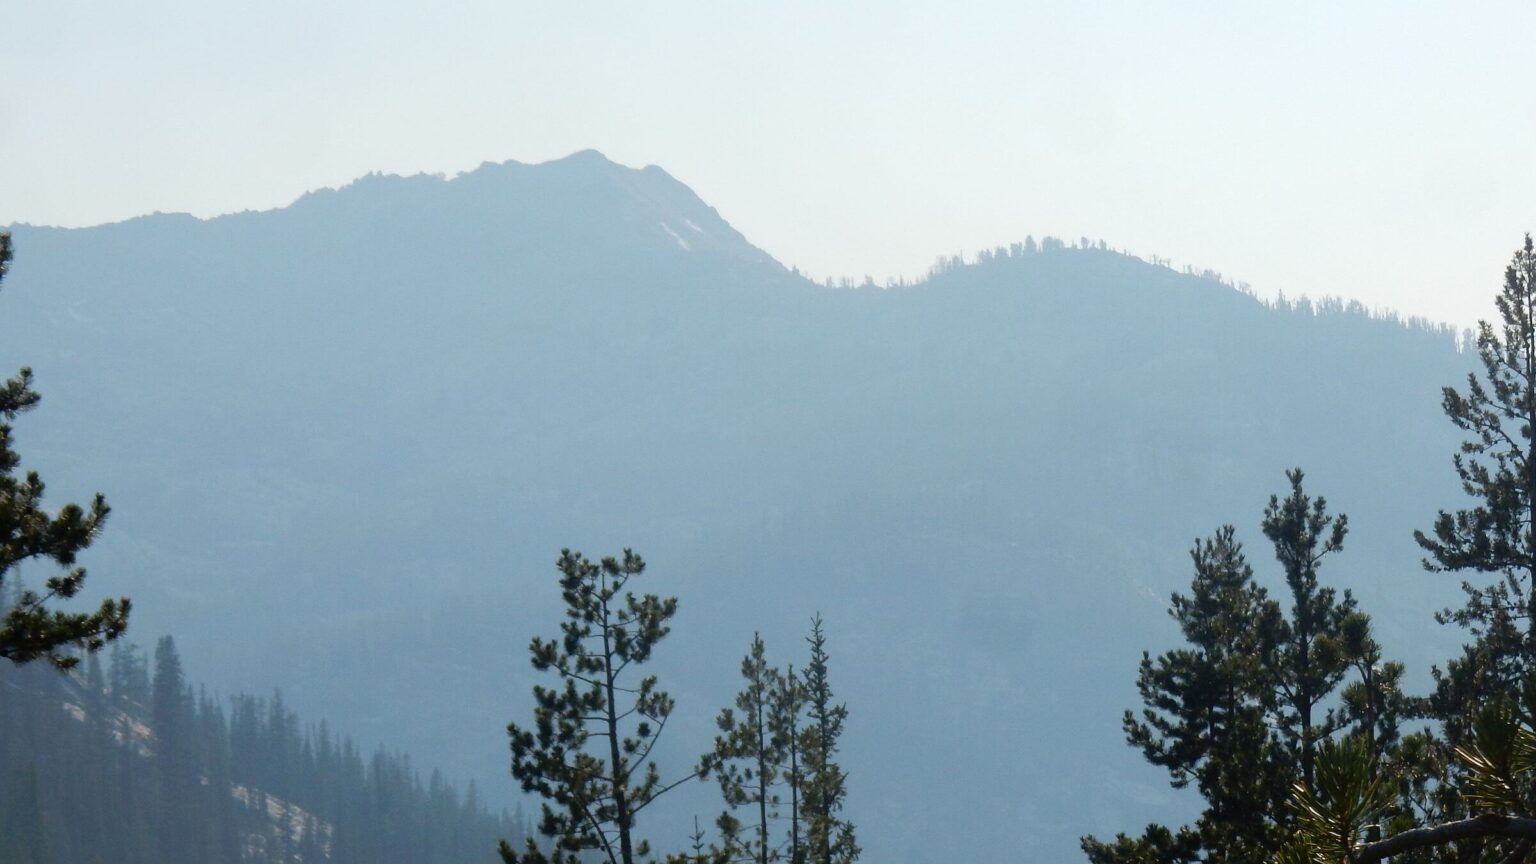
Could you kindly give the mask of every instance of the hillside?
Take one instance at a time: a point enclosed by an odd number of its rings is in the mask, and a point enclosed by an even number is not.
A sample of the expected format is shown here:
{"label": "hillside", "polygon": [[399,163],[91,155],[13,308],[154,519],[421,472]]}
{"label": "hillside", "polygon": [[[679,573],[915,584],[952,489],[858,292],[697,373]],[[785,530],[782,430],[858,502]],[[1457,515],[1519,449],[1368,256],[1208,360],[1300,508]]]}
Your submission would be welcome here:
{"label": "hillside", "polygon": [[[273,211],[202,220],[164,214],[78,231],[15,225],[16,263],[0,301],[0,368],[32,365],[45,402],[17,425],[18,449],[65,501],[104,491],[114,520],[90,560],[95,590],[134,597],[137,632],[175,630],[194,676],[226,689],[282,688],[295,708],[477,781],[488,801],[513,803],[503,727],[529,711],[528,636],[554,632],[558,605],[551,560],[563,545],[602,555],[633,545],[651,563],[650,590],[680,595],[683,611],[654,665],[680,706],[662,760],[684,766],[705,748],[753,630],[783,659],[798,658],[808,617],[819,609],[828,624],[839,692],[849,705],[850,811],[871,861],[904,861],[939,837],[972,857],[1077,860],[1076,837],[1180,817],[1187,806],[1120,739],[1139,652],[1172,644],[1166,595],[1188,583],[1187,546],[1226,521],[1237,525],[1267,579],[1258,515],[1295,464],[1354,528],[1328,578],[1354,590],[1416,682],[1459,641],[1429,619],[1456,594],[1451,580],[1422,574],[1409,532],[1460,495],[1448,463],[1457,438],[1438,410],[1439,391],[1471,368],[1449,333],[1334,307],[1270,307],[1226,285],[1097,248],[1018,249],[897,289],[827,289],[786,270],[660,168],[626,169],[590,152],[543,165],[493,164],[456,178],[372,176]],[[666,849],[719,804],[703,787],[646,816]]]}
{"label": "hillside", "polygon": [[225,703],[184,681],[174,644],[167,637],[158,644],[152,662],[135,646],[116,643],[107,664],[95,657],[78,673],[66,677],[40,665],[0,668],[0,860],[17,864],[106,861],[164,864],[299,864],[391,861],[418,864],[453,864],[490,858],[498,838],[517,837],[528,829],[519,819],[489,814],[473,785],[463,794],[435,771],[425,783],[406,756],[381,750],[366,759],[353,741],[322,724],[302,723],[277,694],[268,700],[241,694]]}

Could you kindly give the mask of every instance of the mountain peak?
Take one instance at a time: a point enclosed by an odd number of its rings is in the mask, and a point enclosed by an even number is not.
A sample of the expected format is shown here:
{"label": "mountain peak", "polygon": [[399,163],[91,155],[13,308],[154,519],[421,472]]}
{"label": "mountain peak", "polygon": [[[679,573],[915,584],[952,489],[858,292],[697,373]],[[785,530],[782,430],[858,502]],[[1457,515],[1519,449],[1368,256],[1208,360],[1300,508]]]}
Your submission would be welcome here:
{"label": "mountain peak", "polygon": [[783,266],[744,237],[688,186],[654,164],[638,169],[616,163],[597,150],[589,149],[540,163],[489,162],[454,176],[369,174],[342,187],[306,193],[289,208],[330,219],[370,219],[383,215],[410,221],[432,217],[433,224],[472,225],[476,231],[491,228],[530,236],[588,237],[651,250],[658,254],[700,254],[753,262],[780,270]]}
{"label": "mountain peak", "polygon": [[572,257],[618,259],[639,251],[662,257],[681,255],[748,262],[781,274],[787,269],[750,242],[689,187],[655,164],[636,169],[613,161],[596,149],[585,149],[541,163],[487,162],[456,175],[368,173],[342,185],[307,191],[287,206],[261,211],[246,210],[201,219],[184,213],[153,213],[86,229],[143,235],[175,230],[174,226],[191,222],[219,231],[238,231],[250,221],[265,224],[277,231],[304,237],[319,236],[341,226],[436,237],[441,243],[451,237],[492,237],[503,245],[551,250],[567,246]]}
{"label": "mountain peak", "polygon": [[565,162],[578,164],[591,163],[623,167],[614,162],[599,150],[589,148],[573,152],[567,156],[548,161],[552,163]]}

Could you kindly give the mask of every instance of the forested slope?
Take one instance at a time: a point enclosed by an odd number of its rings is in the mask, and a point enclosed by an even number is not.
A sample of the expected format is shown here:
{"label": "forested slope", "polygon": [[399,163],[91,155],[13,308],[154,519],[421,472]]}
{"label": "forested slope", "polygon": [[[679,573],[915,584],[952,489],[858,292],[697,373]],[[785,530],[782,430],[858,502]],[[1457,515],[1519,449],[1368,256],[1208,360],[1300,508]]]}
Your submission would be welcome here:
{"label": "forested slope", "polygon": [[277,693],[266,699],[240,694],[227,702],[185,681],[173,641],[164,639],[150,661],[136,646],[116,644],[106,665],[93,656],[78,674],[66,675],[44,665],[0,668],[0,859],[13,864],[60,864],[101,861],[179,864],[338,862],[407,862],[449,864],[490,859],[498,839],[519,837],[528,829],[520,821],[490,813],[473,785],[463,794],[434,770],[425,781],[406,755],[380,750],[366,756],[352,740],[321,723],[303,723]]}

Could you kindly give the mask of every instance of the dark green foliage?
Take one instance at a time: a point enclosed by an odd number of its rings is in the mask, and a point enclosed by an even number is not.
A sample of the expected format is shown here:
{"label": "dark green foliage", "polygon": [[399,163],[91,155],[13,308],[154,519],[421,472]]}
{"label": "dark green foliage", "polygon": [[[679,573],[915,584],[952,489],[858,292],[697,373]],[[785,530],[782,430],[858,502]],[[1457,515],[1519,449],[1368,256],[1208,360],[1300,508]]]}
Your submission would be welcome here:
{"label": "dark green foliage", "polygon": [[[761,634],[754,634],[753,642],[740,667],[745,686],[735,697],[734,708],[724,708],[716,720],[721,734],[715,739],[713,750],[701,759],[700,775],[714,774],[729,810],[721,813],[717,821],[724,849],[732,858],[763,863],[778,859],[778,844],[770,841],[770,822],[780,817],[781,798],[777,787],[794,783],[788,765],[791,741],[783,728],[793,721],[776,716],[794,704],[795,698],[785,675],[768,664]],[[731,812],[742,807],[753,808],[757,821],[745,826]]]}
{"label": "dark green foliage", "polygon": [[[41,591],[23,589],[3,603],[4,618],[0,620],[0,657],[20,664],[45,657],[60,669],[73,667],[79,659],[75,651],[95,651],[125,631],[130,604],[126,598],[104,601],[94,613],[72,613],[48,607],[52,601],[72,598],[82,589],[87,572],[75,564],[77,555],[96,539],[110,510],[99,493],[87,509],[70,503],[51,515],[43,506],[45,486],[34,471],[18,475],[20,460],[12,448],[12,419],[37,405],[40,396],[32,389],[32,370],[23,367],[16,377],[0,382],[0,590],[19,563],[32,559],[49,559],[66,571],[48,578]],[[7,272],[12,253],[10,234],[0,231],[0,281]]]}
{"label": "dark green foliage", "polygon": [[1089,837],[1082,840],[1083,851],[1094,864],[1189,864],[1201,861],[1202,838],[1199,832],[1186,827],[1179,828],[1176,832],[1162,825],[1150,824],[1138,838],[1119,833],[1113,841],[1105,842]]}
{"label": "dark green foliage", "polygon": [[[1277,652],[1282,625],[1279,607],[1257,583],[1231,526],[1223,527],[1209,540],[1197,540],[1191,552],[1195,573],[1189,595],[1174,594],[1170,611],[1190,646],[1153,657],[1143,654],[1137,685],[1146,706],[1138,717],[1128,710],[1123,721],[1128,739],[1152,763],[1166,768],[1175,789],[1193,784],[1208,804],[1196,827],[1175,832],[1151,825],[1139,841],[1120,835],[1112,844],[1085,838],[1084,850],[1095,864],[1150,860],[1189,861],[1197,852],[1206,851],[1205,861],[1255,862],[1274,844],[1279,805],[1285,798],[1294,769],[1279,734],[1270,724],[1277,703],[1265,661]],[[1153,855],[1177,855],[1165,860]]]}
{"label": "dark green foliage", "polygon": [[[1405,695],[1400,687],[1405,668],[1401,662],[1384,660],[1381,648],[1372,635],[1370,617],[1359,611],[1349,611],[1340,622],[1337,638],[1324,645],[1325,649],[1334,651],[1355,677],[1345,683],[1339,693],[1341,703],[1329,724],[1335,728],[1347,727],[1363,741],[1367,752],[1378,758],[1383,754],[1395,752],[1400,761],[1412,753],[1400,752],[1402,724],[1418,712],[1418,701]],[[1421,776],[1416,769],[1398,772],[1405,776]]]}
{"label": "dark green foliage", "polygon": [[1491,585],[1462,584],[1467,601],[1461,609],[1445,611],[1440,618],[1467,628],[1472,637],[1462,656],[1451,661],[1443,672],[1436,670],[1436,690],[1431,700],[1430,712],[1444,723],[1450,742],[1456,744],[1468,729],[1470,711],[1494,697],[1514,691],[1524,676],[1536,670],[1536,526],[1532,523],[1536,488],[1536,461],[1532,460],[1532,438],[1536,425],[1536,251],[1528,234],[1506,269],[1504,285],[1496,301],[1501,327],[1480,321],[1476,342],[1483,374],[1469,373],[1465,393],[1447,386],[1443,391],[1443,409],[1448,418],[1469,436],[1453,460],[1464,491],[1477,502],[1467,509],[1439,512],[1431,533],[1415,532],[1416,539],[1428,554],[1423,564],[1432,571],[1470,571],[1498,576]]}
{"label": "dark green foliage", "polygon": [[1450,748],[1457,764],[1455,797],[1462,811],[1448,819],[1441,817],[1420,826],[1404,820],[1390,784],[1360,737],[1340,743],[1326,742],[1319,750],[1315,784],[1297,784],[1291,808],[1297,813],[1296,831],[1276,857],[1277,864],[1332,864],[1343,860],[1371,864],[1385,860],[1423,864],[1431,862],[1526,862],[1536,846],[1536,716],[1536,678],[1527,677],[1518,688],[1476,708],[1466,729],[1464,743]]}
{"label": "dark green foliage", "polygon": [[1394,796],[1389,784],[1383,782],[1376,765],[1377,760],[1362,738],[1353,737],[1337,741],[1323,741],[1317,749],[1313,777],[1295,784],[1290,805],[1294,818],[1294,829],[1281,856],[1282,860],[1320,864],[1351,861],[1362,839],[1373,824],[1380,833],[1379,819],[1394,807]]}
{"label": "dark green foliage", "polygon": [[[1082,847],[1095,864],[1155,861],[1260,864],[1284,843],[1294,819],[1288,804],[1294,783],[1312,784],[1317,747],[1340,732],[1359,739],[1373,758],[1398,739],[1397,724],[1406,709],[1396,687],[1402,667],[1382,663],[1366,616],[1356,610],[1354,599],[1318,582],[1318,569],[1325,556],[1342,549],[1348,521],[1328,515],[1325,500],[1306,495],[1300,469],[1288,472],[1289,494],[1271,497],[1261,525],[1282,569],[1291,607],[1287,611],[1258,584],[1230,525],[1207,540],[1197,541],[1191,553],[1196,573],[1188,595],[1174,595],[1170,610],[1189,645],[1154,658],[1144,653],[1137,685],[1146,706],[1139,716],[1128,710],[1123,719],[1128,741],[1152,763],[1167,768],[1173,787],[1195,786],[1207,806],[1194,826],[1176,832],[1154,824],[1138,839],[1121,834],[1111,843],[1085,837]],[[1352,668],[1361,679],[1340,690]]]}
{"label": "dark green foliage", "polygon": [[1334,588],[1320,585],[1316,572],[1324,556],[1341,550],[1348,526],[1346,516],[1329,517],[1323,497],[1311,499],[1302,491],[1303,472],[1298,468],[1287,473],[1292,490],[1284,499],[1272,495],[1264,515],[1262,530],[1273,546],[1292,600],[1289,616],[1278,619],[1271,671],[1276,679],[1268,685],[1276,691],[1281,703],[1278,730],[1304,782],[1311,783],[1316,741],[1334,732],[1337,724],[1320,716],[1320,707],[1339,685],[1347,668],[1339,648],[1344,620],[1357,606],[1347,590],[1340,600]]}
{"label": "dark green foliage", "polygon": [[850,864],[858,858],[861,850],[856,840],[854,826],[840,815],[846,799],[846,777],[836,758],[847,712],[845,704],[835,702],[830,680],[829,660],[821,616],[813,617],[811,634],[807,638],[810,648],[810,658],[804,673],[803,692],[808,718],[800,737],[803,757],[803,807],[809,861],[813,864]]}
{"label": "dark green foliage", "polygon": [[[722,845],[711,852],[722,859],[763,863],[785,859],[793,864],[849,864],[860,855],[852,824],[839,816],[845,796],[845,777],[835,757],[847,710],[833,701],[824,633],[819,615],[812,621],[811,658],[802,676],[792,665],[781,670],[768,663],[762,637],[757,634],[740,667],[745,686],[734,699],[734,707],[724,709],[716,720],[720,731],[712,751],[701,759],[701,775],[715,774],[728,810],[717,819]],[[745,826],[733,812],[743,806],[755,811],[756,822]],[[783,824],[776,837],[773,824]]]}
{"label": "dark green foliage", "polygon": [[555,841],[547,855],[530,836],[522,853],[503,840],[498,849],[506,864],[575,864],[582,852],[599,851],[610,864],[631,864],[649,854],[648,844],[634,836],[634,817],[663,793],[696,776],[693,772],[666,784],[649,756],[674,706],[653,675],[636,678],[630,667],[648,662],[654,648],[669,632],[668,622],[677,610],[677,599],[625,592],[627,584],[645,569],[642,559],[626,548],[621,560],[606,556],[597,564],[566,548],[557,563],[566,611],[559,638],[547,640],[535,636],[529,647],[533,668],[559,676],[557,688],[533,687],[536,705],[532,730],[509,723],[513,775],[525,790],[544,797],[539,832]]}
{"label": "dark green foliage", "polygon": [[669,864],[729,864],[731,857],[729,850],[720,846],[711,844],[706,841],[706,834],[695,815],[694,820],[694,830],[688,835],[689,845],[689,852],[669,855],[665,860]]}
{"label": "dark green foliage", "polygon": [[1480,321],[1475,343],[1482,370],[1468,374],[1465,390],[1442,389],[1443,413],[1467,436],[1452,460],[1463,490],[1474,501],[1469,508],[1439,512],[1430,532],[1414,531],[1416,541],[1427,554],[1422,563],[1432,572],[1469,572],[1494,576],[1488,585],[1463,579],[1464,606],[1439,613],[1436,620],[1464,627],[1470,637],[1460,655],[1432,671],[1435,685],[1429,697],[1409,706],[1413,714],[1435,720],[1439,728],[1406,737],[1399,748],[1396,768],[1404,793],[1424,821],[1442,824],[1468,816],[1476,808],[1462,795],[1473,776],[1463,755],[1472,744],[1488,710],[1509,700],[1536,670],[1536,537],[1532,523],[1536,498],[1536,464],[1531,461],[1533,426],[1536,422],[1536,248],[1528,234],[1506,269],[1504,283],[1495,303],[1501,320],[1498,325]]}
{"label": "dark green foliage", "polygon": [[789,835],[784,855],[791,864],[803,864],[807,859],[807,850],[803,828],[803,793],[804,783],[802,716],[807,704],[805,689],[792,664],[777,678],[776,685],[770,696],[769,728],[772,744],[779,749],[783,763],[781,769],[789,797],[788,829]]}

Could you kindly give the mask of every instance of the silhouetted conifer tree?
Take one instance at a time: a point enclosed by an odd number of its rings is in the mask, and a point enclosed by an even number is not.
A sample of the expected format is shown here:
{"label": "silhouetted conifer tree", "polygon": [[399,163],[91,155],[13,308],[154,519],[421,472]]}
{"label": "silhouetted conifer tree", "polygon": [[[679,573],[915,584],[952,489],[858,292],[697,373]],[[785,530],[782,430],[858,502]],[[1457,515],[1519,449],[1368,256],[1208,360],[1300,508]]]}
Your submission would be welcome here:
{"label": "silhouetted conifer tree", "polygon": [[1536,467],[1532,436],[1536,433],[1536,251],[1528,234],[1506,269],[1503,288],[1496,301],[1501,324],[1479,323],[1476,343],[1483,374],[1469,373],[1465,392],[1447,386],[1443,391],[1442,408],[1449,419],[1469,436],[1453,459],[1464,490],[1477,502],[1467,509],[1439,512],[1430,533],[1415,532],[1415,538],[1428,554],[1424,562],[1427,570],[1494,574],[1498,580],[1486,586],[1464,580],[1465,606],[1442,613],[1439,620],[1465,626],[1473,637],[1461,655],[1436,672],[1436,690],[1431,699],[1430,712],[1443,722],[1452,745],[1459,742],[1468,731],[1471,714],[1491,698],[1516,691],[1523,676],[1536,672]]}
{"label": "silhouetted conifer tree", "polygon": [[[88,509],[69,503],[51,515],[42,506],[45,486],[34,471],[18,476],[19,456],[11,449],[11,420],[37,404],[39,396],[31,387],[31,370],[23,367],[16,377],[0,382],[0,587],[17,564],[28,559],[49,559],[66,570],[45,580],[42,590],[24,590],[9,602],[0,623],[0,657],[20,664],[45,657],[60,668],[70,668],[80,660],[77,651],[95,651],[125,631],[130,604],[126,598],[104,601],[94,613],[72,613],[49,607],[50,602],[74,597],[82,588],[87,573],[75,564],[76,558],[98,535],[110,510],[99,493]],[[0,282],[5,277],[12,254],[10,234],[0,231]]]}
{"label": "silhouetted conifer tree", "polygon": [[853,824],[840,816],[846,795],[846,777],[835,757],[848,711],[844,704],[835,702],[829,671],[830,656],[826,649],[826,639],[821,619],[818,615],[813,618],[811,634],[807,638],[811,653],[803,678],[803,696],[808,712],[807,722],[802,732],[800,750],[804,758],[802,790],[808,857],[812,864],[851,864],[860,855]]}
{"label": "silhouetted conifer tree", "polygon": [[521,853],[503,840],[499,850],[506,864],[575,864],[582,852],[596,851],[611,864],[631,864],[648,854],[648,845],[634,835],[635,817],[665,792],[696,776],[695,771],[665,784],[650,754],[671,713],[673,700],[658,688],[655,675],[636,678],[633,668],[648,661],[655,646],[668,634],[677,599],[627,593],[626,586],[645,569],[642,559],[631,551],[595,564],[576,552],[563,550],[557,564],[566,611],[559,638],[534,638],[529,646],[533,668],[558,675],[558,687],[535,686],[534,726],[530,729],[509,723],[513,773],[525,790],[544,797],[539,831],[554,841],[547,854],[530,837]]}
{"label": "silhouetted conifer tree", "polygon": [[1321,706],[1338,687],[1346,670],[1340,648],[1343,621],[1357,606],[1348,590],[1339,598],[1334,588],[1319,584],[1316,571],[1326,555],[1341,550],[1347,530],[1347,516],[1329,517],[1323,497],[1309,498],[1302,489],[1303,471],[1296,469],[1286,473],[1292,489],[1287,497],[1271,496],[1262,524],[1263,533],[1272,543],[1292,599],[1289,615],[1278,620],[1275,656],[1271,667],[1276,679],[1272,685],[1282,705],[1276,725],[1305,783],[1312,784],[1316,742],[1335,731],[1333,719],[1321,716]]}
{"label": "silhouetted conifer tree", "polygon": [[[1300,469],[1288,472],[1289,494],[1271,497],[1261,525],[1280,563],[1291,603],[1288,612],[1257,583],[1231,526],[1222,527],[1211,539],[1197,540],[1191,554],[1196,573],[1188,595],[1174,594],[1170,609],[1189,646],[1142,659],[1137,686],[1145,706],[1139,715],[1127,710],[1123,721],[1128,740],[1149,762],[1167,768],[1173,788],[1193,786],[1205,800],[1205,810],[1193,826],[1174,830],[1152,824],[1136,839],[1122,834],[1109,843],[1086,837],[1081,846],[1094,864],[1142,864],[1146,862],[1218,862],[1222,864],[1264,864],[1283,844],[1294,818],[1288,803],[1295,782],[1311,783],[1318,744],[1342,732],[1372,743],[1378,750],[1396,740],[1396,722],[1404,712],[1404,700],[1391,692],[1402,667],[1378,668],[1381,653],[1351,595],[1320,584],[1316,574],[1324,557],[1342,549],[1348,521],[1328,515],[1325,500],[1306,495]],[[1373,669],[1341,693],[1348,669],[1364,665]]]}
{"label": "silhouetted conifer tree", "polygon": [[[745,686],[735,697],[734,708],[723,709],[716,721],[720,730],[711,752],[702,757],[700,775],[714,774],[729,810],[721,813],[717,821],[725,850],[733,857],[764,864],[775,857],[776,845],[769,840],[770,819],[777,818],[780,800],[774,788],[780,783],[787,755],[787,741],[775,733],[773,719],[776,695],[783,685],[781,674],[767,662],[764,643],[759,634],[754,634],[753,642],[740,667]],[[731,812],[744,806],[756,809],[757,823],[744,826]]]}
{"label": "silhouetted conifer tree", "polygon": [[779,750],[783,759],[782,771],[789,798],[789,834],[786,855],[791,864],[805,864],[806,852],[803,832],[802,793],[804,778],[801,749],[802,743],[801,720],[807,704],[804,687],[792,664],[778,677],[776,686],[771,696],[771,709],[769,722],[774,744]]}

